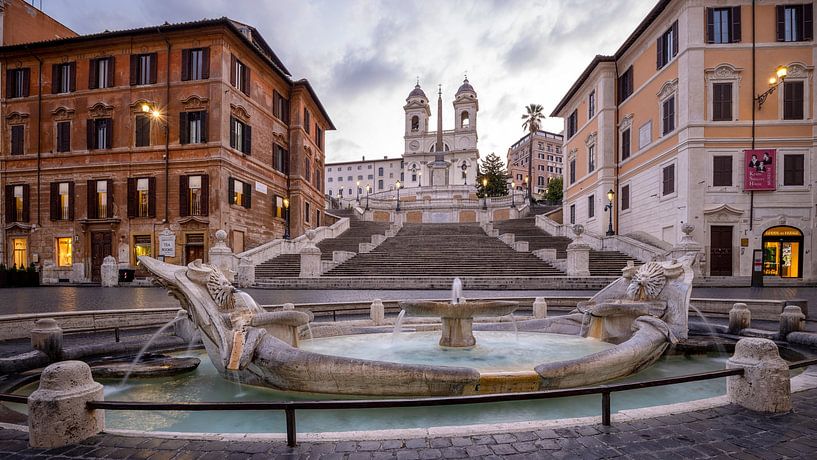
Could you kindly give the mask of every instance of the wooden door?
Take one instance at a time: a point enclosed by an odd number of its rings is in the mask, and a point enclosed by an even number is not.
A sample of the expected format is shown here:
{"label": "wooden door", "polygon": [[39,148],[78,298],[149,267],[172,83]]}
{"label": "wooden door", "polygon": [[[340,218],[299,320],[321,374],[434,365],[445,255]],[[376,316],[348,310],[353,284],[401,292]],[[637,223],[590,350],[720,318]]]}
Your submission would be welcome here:
{"label": "wooden door", "polygon": [[733,226],[712,226],[710,232],[711,236],[710,251],[710,276],[732,276],[732,272],[733,230]]}
{"label": "wooden door", "polygon": [[101,282],[101,266],[105,257],[112,254],[112,232],[91,232],[91,259],[92,269],[91,267],[92,281]]}
{"label": "wooden door", "polygon": [[185,245],[185,265],[199,259],[204,261],[204,245]]}

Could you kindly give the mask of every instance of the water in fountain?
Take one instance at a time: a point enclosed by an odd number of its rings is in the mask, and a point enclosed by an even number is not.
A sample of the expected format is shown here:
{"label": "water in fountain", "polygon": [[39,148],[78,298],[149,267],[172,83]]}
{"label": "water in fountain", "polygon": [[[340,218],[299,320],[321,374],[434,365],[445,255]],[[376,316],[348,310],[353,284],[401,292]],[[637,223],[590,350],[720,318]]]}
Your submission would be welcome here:
{"label": "water in fountain", "polygon": [[244,389],[240,379],[238,373],[233,371],[227,371],[226,373],[229,380],[237,385],[239,391],[233,396],[237,398],[244,397],[247,393]]}
{"label": "water in fountain", "polygon": [[167,323],[154,333],[148,341],[140,350],[131,364],[128,370],[119,385],[120,387],[124,387],[128,380],[136,365],[155,340],[165,331],[173,325],[180,318],[174,318]]}
{"label": "water in fountain", "polygon": [[455,277],[452,284],[451,299],[451,304],[454,305],[462,303],[464,300],[462,294],[462,283],[459,277]]}
{"label": "water in fountain", "polygon": [[306,328],[308,333],[308,338],[309,340],[313,340],[314,337],[312,332],[311,325],[308,321],[306,324]]}
{"label": "water in fountain", "polygon": [[[709,331],[709,332],[712,337],[716,337],[718,333],[714,327],[706,318],[698,308],[690,303],[689,308],[695,311],[699,318],[703,321],[704,325]],[[713,344],[714,343],[718,352],[726,354],[726,350],[724,346],[719,341],[713,340]]]}
{"label": "water in fountain", "polygon": [[519,333],[517,323],[514,315],[512,313],[508,315],[508,316],[512,322],[515,334],[516,341],[518,342],[519,338]]}
{"label": "water in fountain", "polygon": [[193,357],[194,355],[190,353],[192,350],[196,345],[198,341],[198,334],[194,333],[193,333],[186,349],[183,355],[184,356],[188,356]]}
{"label": "water in fountain", "polygon": [[395,321],[392,335],[392,339],[393,339],[399,335],[402,331],[402,323],[406,313],[405,310],[401,310],[398,315]]}

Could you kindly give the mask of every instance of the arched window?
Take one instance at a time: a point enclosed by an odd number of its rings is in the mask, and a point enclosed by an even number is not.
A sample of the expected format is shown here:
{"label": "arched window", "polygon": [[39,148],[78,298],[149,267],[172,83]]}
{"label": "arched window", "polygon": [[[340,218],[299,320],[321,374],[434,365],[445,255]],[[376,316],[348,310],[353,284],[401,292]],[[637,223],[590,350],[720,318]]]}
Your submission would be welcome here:
{"label": "arched window", "polygon": [[460,119],[461,117],[460,123],[461,121],[461,128],[466,129],[470,127],[470,117],[469,112],[465,111],[462,111]]}
{"label": "arched window", "polygon": [[411,124],[411,132],[415,132],[419,131],[419,117],[416,115],[412,117]]}

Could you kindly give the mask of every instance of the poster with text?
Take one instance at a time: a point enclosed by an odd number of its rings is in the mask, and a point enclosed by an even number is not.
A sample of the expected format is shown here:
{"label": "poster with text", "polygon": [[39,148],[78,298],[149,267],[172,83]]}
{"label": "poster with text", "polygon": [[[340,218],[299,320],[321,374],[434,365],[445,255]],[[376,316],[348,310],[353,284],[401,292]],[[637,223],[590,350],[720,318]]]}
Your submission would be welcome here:
{"label": "poster with text", "polygon": [[744,174],[744,190],[749,191],[771,191],[776,190],[775,172],[776,162],[776,149],[755,149],[753,150],[744,150],[744,160],[743,164]]}

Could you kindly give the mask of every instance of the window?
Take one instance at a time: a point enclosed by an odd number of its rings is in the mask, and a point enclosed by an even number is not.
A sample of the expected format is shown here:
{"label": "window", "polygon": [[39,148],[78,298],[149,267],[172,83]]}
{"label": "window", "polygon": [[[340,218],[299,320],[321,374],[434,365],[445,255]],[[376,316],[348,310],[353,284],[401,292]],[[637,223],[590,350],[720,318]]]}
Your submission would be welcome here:
{"label": "window", "polygon": [[621,209],[622,211],[630,209],[630,184],[622,186],[620,195],[621,205]]}
{"label": "window", "polygon": [[713,156],[713,177],[712,186],[732,186],[732,156]]}
{"label": "window", "polygon": [[675,164],[670,165],[666,166],[662,169],[662,191],[661,195],[665,196],[673,194],[675,191]]}
{"label": "window", "polygon": [[783,112],[783,118],[786,120],[800,120],[804,119],[804,81],[785,81],[783,85],[783,97],[784,101]]}
{"label": "window", "polygon": [[148,217],[155,217],[155,178],[128,178],[128,192],[127,201],[129,218]]}
{"label": "window", "polygon": [[631,65],[624,73],[619,76],[618,81],[618,103],[620,104],[632,95],[633,91],[634,82],[633,81],[633,68]]}
{"label": "window", "polygon": [[574,184],[576,181],[576,176],[575,169],[576,163],[575,159],[571,159],[569,163],[569,180],[570,184]]}
{"label": "window", "polygon": [[131,86],[138,85],[142,85],[155,84],[157,81],[157,53],[151,53],[147,54],[143,54],[131,55],[130,82]]}
{"label": "window", "polygon": [[151,124],[150,116],[139,114],[137,114],[135,118],[135,147],[141,147],[150,146],[151,144],[150,138]]}
{"label": "window", "polygon": [[11,125],[11,155],[21,155],[25,153],[25,129],[24,125]]}
{"label": "window", "polygon": [[57,267],[72,267],[72,244],[73,242],[71,237],[61,237],[56,239]]}
{"label": "window", "polygon": [[[281,173],[288,174],[289,170],[288,163],[288,151],[278,144],[273,144],[273,168]],[[339,177],[338,180],[341,181],[343,177]]]}
{"label": "window", "polygon": [[538,176],[537,179],[537,184],[540,188],[541,187],[545,186],[545,177],[543,176]]}
{"label": "window", "polygon": [[91,59],[89,62],[89,89],[106,88],[115,87],[115,61],[113,57],[106,57],[104,58]]}
{"label": "window", "polygon": [[207,134],[207,111],[197,111],[193,112],[180,112],[180,144],[192,144],[207,143],[208,139]]}
{"label": "window", "polygon": [[310,113],[308,109],[304,108],[303,115],[303,127],[306,133],[309,134],[311,129],[311,118]]}
{"label": "window", "polygon": [[6,98],[11,98],[28,97],[30,93],[30,68],[19,68],[17,69],[9,69],[6,73]]}
{"label": "window", "polygon": [[571,204],[573,205],[570,205],[569,218],[570,216],[570,224],[575,224],[576,222],[576,213],[575,204]]}
{"label": "window", "polygon": [[678,53],[678,24],[676,20],[670,28],[658,38],[657,47],[657,69],[660,69],[670,62]]}
{"label": "window", "polygon": [[289,101],[276,91],[274,91],[273,100],[273,115],[280,120],[285,123],[289,123]]}
{"label": "window", "polygon": [[[274,203],[273,217],[283,219],[285,218],[285,213],[283,197],[275,195],[273,203]],[[331,189],[328,194],[331,196]]]}
{"label": "window", "polygon": [[378,190],[383,190],[384,188],[384,181],[381,179],[379,179],[377,183],[378,185]]}
{"label": "window", "polygon": [[595,151],[595,145],[592,145],[588,146],[588,173],[593,172],[595,169],[596,164]]}
{"label": "window", "polygon": [[328,177],[330,178],[327,178],[327,181],[330,183],[332,183],[334,179],[332,177]]}
{"label": "window", "polygon": [[718,8],[707,8],[707,43],[723,44],[728,43],[736,43],[741,41],[741,6]]}
{"label": "window", "polygon": [[13,265],[19,268],[27,267],[27,238],[12,238],[13,256]]}
{"label": "window", "polygon": [[88,219],[98,219],[113,218],[113,180],[89,180],[87,183],[87,201]]}
{"label": "window", "polygon": [[732,83],[712,83],[713,99],[713,121],[732,121]]}
{"label": "window", "polygon": [[[304,214],[305,222],[308,223],[310,222],[311,207],[309,202],[305,202]],[[350,188],[349,193],[351,196],[352,191]]]}
{"label": "window", "polygon": [[419,117],[415,115],[411,119],[411,128],[410,128],[412,132],[416,132],[419,131]]}
{"label": "window", "polygon": [[152,239],[151,235],[134,235],[133,256],[135,265],[140,266],[139,256],[152,256]]}
{"label": "window", "polygon": [[232,85],[243,93],[249,96],[250,85],[249,87],[250,73],[250,69],[242,62],[237,59],[235,55],[231,55],[231,72],[230,76]]}
{"label": "window", "polygon": [[589,119],[593,117],[595,113],[595,90],[591,91],[588,97],[588,119]]}
{"label": "window", "polygon": [[378,176],[383,176],[384,174],[384,169],[383,167],[379,167],[378,170]]}
{"label": "window", "polygon": [[662,102],[662,135],[665,135],[675,130],[675,96],[671,96]]}
{"label": "window", "polygon": [[461,113],[460,122],[460,127],[463,129],[468,129],[470,126],[470,119],[469,114],[466,110]]}
{"label": "window", "polygon": [[228,195],[230,199],[230,204],[238,205],[247,209],[251,209],[251,194],[252,188],[250,183],[246,183],[234,178],[229,178],[228,185]]}
{"label": "window", "polygon": [[209,79],[209,48],[196,48],[194,49],[186,49],[182,50],[181,81],[196,80],[200,80]]}
{"label": "window", "polygon": [[588,219],[594,218],[595,214],[595,199],[594,195],[590,195],[587,199],[587,215]]}
{"label": "window", "polygon": [[315,143],[318,148],[321,149],[323,148],[323,132],[321,128],[316,124],[315,125]]}
{"label": "window", "polygon": [[813,37],[813,8],[812,4],[807,4],[803,5],[779,5],[776,7],[777,41],[793,42],[798,41],[810,41]]}
{"label": "window", "polygon": [[319,227],[321,224],[321,211],[317,209],[316,208],[315,215],[315,225]]}
{"label": "window", "polygon": [[71,123],[67,121],[62,122],[58,122],[56,125],[56,152],[67,152],[71,150],[70,135],[71,137]]}
{"label": "window", "polygon": [[625,160],[629,158],[631,153],[631,132],[630,127],[621,132],[621,161]]}
{"label": "window", "polygon": [[76,90],[76,62],[69,62],[71,63],[52,64],[52,94],[58,94],[72,92]]}
{"label": "window", "polygon": [[54,182],[50,184],[50,219],[54,221],[63,220],[74,220],[74,182]]}
{"label": "window", "polygon": [[230,117],[230,147],[240,151],[248,156],[251,152],[251,127],[235,118],[236,117]]}
{"label": "window", "polygon": [[789,154],[784,156],[784,171],[783,186],[800,186],[804,185],[804,155],[800,154]]}
{"label": "window", "polygon": [[567,123],[567,137],[570,138],[577,133],[577,110],[574,110],[568,118]]}
{"label": "window", "polygon": [[538,150],[544,150],[544,143],[542,142],[538,142],[537,144]]}
{"label": "window", "polygon": [[100,118],[96,119],[89,119],[87,122],[87,146],[88,150],[101,149],[110,149],[112,145],[112,119],[108,118]]}
{"label": "window", "polygon": [[5,189],[5,197],[6,223],[15,222],[29,222],[29,184],[23,184],[21,185],[7,185]]}
{"label": "window", "polygon": [[545,166],[543,165],[538,165],[538,169],[539,171],[543,171],[545,170]]}
{"label": "window", "polygon": [[180,216],[184,217],[191,216],[207,216],[209,213],[209,181],[207,175],[190,175],[188,176],[180,176]]}

